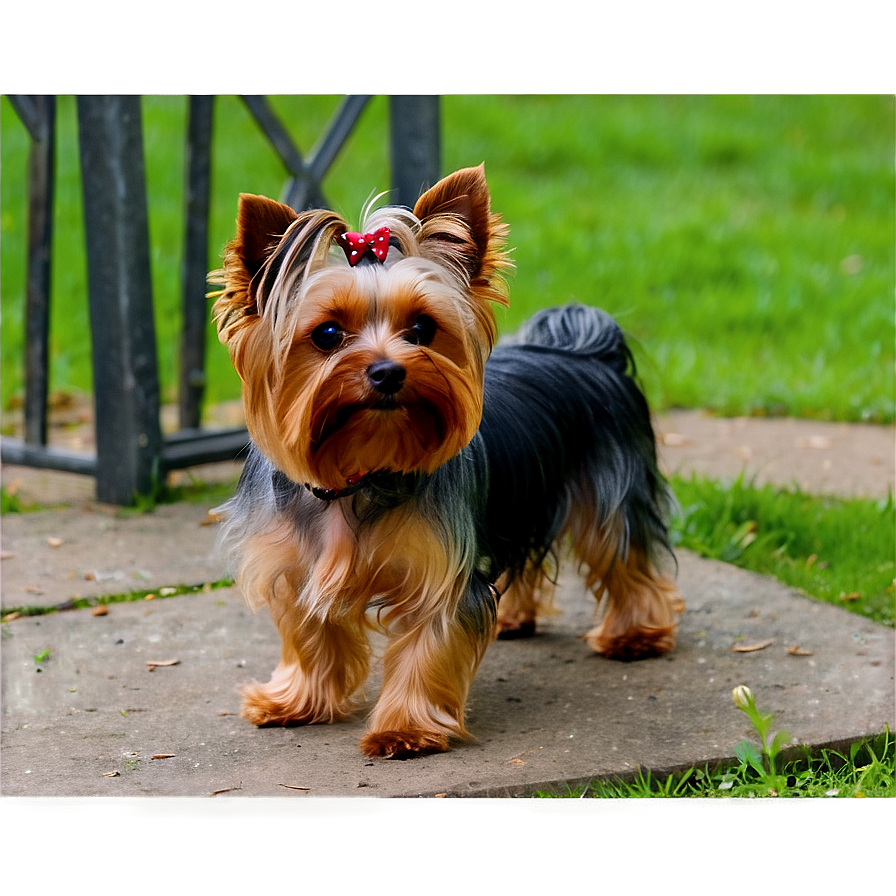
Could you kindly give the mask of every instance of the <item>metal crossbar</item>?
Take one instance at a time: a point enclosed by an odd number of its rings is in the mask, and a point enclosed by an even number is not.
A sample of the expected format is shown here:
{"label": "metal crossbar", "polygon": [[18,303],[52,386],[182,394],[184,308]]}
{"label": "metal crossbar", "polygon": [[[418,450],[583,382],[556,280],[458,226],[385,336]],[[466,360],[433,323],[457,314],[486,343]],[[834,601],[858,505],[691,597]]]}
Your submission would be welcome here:
{"label": "metal crossbar", "polygon": [[370,96],[349,96],[345,97],[320,142],[306,161],[264,96],[243,96],[242,99],[285,166],[291,175],[285,186],[281,201],[297,210],[318,207],[329,207],[319,185],[334,161],[370,100]]}

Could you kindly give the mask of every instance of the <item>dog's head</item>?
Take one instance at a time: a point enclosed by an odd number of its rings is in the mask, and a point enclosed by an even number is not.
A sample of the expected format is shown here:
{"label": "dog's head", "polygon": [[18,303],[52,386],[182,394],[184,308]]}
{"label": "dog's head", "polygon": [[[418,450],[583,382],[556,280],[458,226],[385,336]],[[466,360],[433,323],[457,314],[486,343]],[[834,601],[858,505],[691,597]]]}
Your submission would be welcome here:
{"label": "dog's head", "polygon": [[497,335],[492,303],[507,304],[502,273],[510,265],[504,250],[505,227],[492,211],[483,166],[457,171],[421,195],[412,213],[399,208],[380,208],[367,217],[359,233],[350,233],[342,217],[325,209],[301,213],[267,198],[245,194],[240,197],[236,236],[225,248],[224,287],[213,308],[218,331],[243,382],[244,407],[249,431],[261,451],[292,481],[338,489],[362,474],[379,470],[432,472],[460,451],[475,434],[481,418],[484,365]]}

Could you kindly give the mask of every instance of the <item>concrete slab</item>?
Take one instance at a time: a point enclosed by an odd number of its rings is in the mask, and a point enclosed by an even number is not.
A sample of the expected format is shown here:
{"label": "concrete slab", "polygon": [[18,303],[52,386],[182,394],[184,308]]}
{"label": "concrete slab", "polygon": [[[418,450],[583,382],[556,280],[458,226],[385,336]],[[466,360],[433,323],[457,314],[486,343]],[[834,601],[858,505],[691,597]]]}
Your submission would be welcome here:
{"label": "concrete slab", "polygon": [[849,497],[883,498],[893,493],[896,458],[894,451],[894,429],[892,425],[855,424],[788,418],[762,418],[754,417],[722,418],[691,410],[674,410],[656,417],[661,467],[668,474],[697,475],[729,480],[742,473],[748,481],[800,489],[811,494],[827,494]]}
{"label": "concrete slab", "polygon": [[[658,772],[729,759],[736,743],[751,734],[746,718],[731,705],[731,689],[740,683],[752,687],[760,707],[799,742],[815,747],[840,744],[894,727],[894,632],[832,606],[819,603],[766,578],[682,553],[679,579],[687,601],[677,649],[667,657],[625,665],[594,656],[578,637],[589,625],[593,604],[576,580],[564,576],[560,616],[550,619],[537,639],[492,644],[473,686],[468,722],[477,739],[443,754],[406,761],[368,760],[356,747],[364,728],[363,717],[328,727],[257,729],[238,717],[238,685],[251,677],[266,679],[277,660],[279,642],[267,615],[252,616],[234,589],[113,606],[105,617],[79,610],[9,621],[2,643],[2,792],[4,796],[278,796],[295,799],[314,797],[508,796],[560,788],[600,776],[625,775],[641,765]],[[733,646],[767,642],[766,648],[747,653],[732,652]],[[368,692],[376,694],[376,670]],[[48,649],[48,660],[34,659]]]}
{"label": "concrete slab", "polygon": [[183,503],[160,505],[151,513],[129,514],[109,505],[93,504],[56,510],[4,515],[2,519],[2,607],[5,612],[20,606],[53,607],[75,598],[126,594],[130,592],[218,581],[225,576],[224,563],[215,550],[217,527],[210,524],[207,505]]}

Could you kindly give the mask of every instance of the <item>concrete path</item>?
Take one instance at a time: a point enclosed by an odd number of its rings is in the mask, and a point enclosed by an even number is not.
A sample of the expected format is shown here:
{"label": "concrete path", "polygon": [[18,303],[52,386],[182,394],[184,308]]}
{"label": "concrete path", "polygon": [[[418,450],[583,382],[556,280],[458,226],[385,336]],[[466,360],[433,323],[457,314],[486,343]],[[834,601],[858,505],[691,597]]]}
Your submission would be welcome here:
{"label": "concrete path", "polygon": [[[559,615],[548,620],[537,639],[492,644],[473,687],[468,723],[477,740],[441,755],[400,762],[366,759],[356,747],[364,728],[364,714],[346,724],[258,730],[239,717],[238,686],[250,678],[266,679],[277,660],[279,642],[267,614],[251,615],[235,588],[206,588],[223,575],[205,505],[177,504],[133,517],[95,503],[80,492],[90,480],[5,467],[2,479],[28,501],[49,478],[53,500],[68,500],[68,509],[3,516],[2,602],[5,619],[18,608],[59,606],[80,598],[148,591],[150,599],[110,604],[104,616],[88,608],[11,619],[3,625],[0,792],[5,796],[276,796],[294,799],[328,796],[504,796],[560,789],[603,776],[626,775],[643,766],[658,773],[732,758],[734,745],[750,734],[746,718],[730,703],[732,687],[750,685],[761,707],[800,744],[837,747],[894,726],[894,632],[836,607],[821,604],[766,578],[683,553],[678,583],[686,600],[677,650],[663,658],[624,665],[597,657],[577,637],[589,627],[593,605],[574,576],[563,574]],[[670,415],[658,421],[665,470],[731,476],[741,473],[810,489],[885,496],[893,487],[892,428],[822,426],[795,421],[715,421],[695,415]],[[379,668],[375,665],[367,695],[376,695]],[[226,466],[209,475],[233,478],[236,469]],[[196,593],[169,595],[180,586],[197,586]]]}

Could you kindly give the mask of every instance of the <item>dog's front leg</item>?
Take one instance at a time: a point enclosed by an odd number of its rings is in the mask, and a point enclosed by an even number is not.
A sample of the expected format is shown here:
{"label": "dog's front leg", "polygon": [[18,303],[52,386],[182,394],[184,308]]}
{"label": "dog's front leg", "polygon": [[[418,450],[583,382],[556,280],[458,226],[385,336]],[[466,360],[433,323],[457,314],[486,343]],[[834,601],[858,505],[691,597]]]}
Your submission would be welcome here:
{"label": "dog's front leg", "polygon": [[470,738],[463,721],[468,691],[485,649],[493,639],[495,630],[495,601],[493,591],[483,582],[472,582],[451,615],[436,613],[395,636],[384,653],[384,683],[370,722],[370,732],[361,740],[361,748],[366,755],[398,759],[447,750],[450,737]]}
{"label": "dog's front leg", "polygon": [[361,618],[343,618],[337,623],[308,612],[293,601],[271,605],[271,612],[282,639],[281,660],[268,683],[252,682],[243,688],[242,716],[259,726],[332,722],[344,717],[353,709],[352,696],[366,678],[369,662],[369,647]]}

